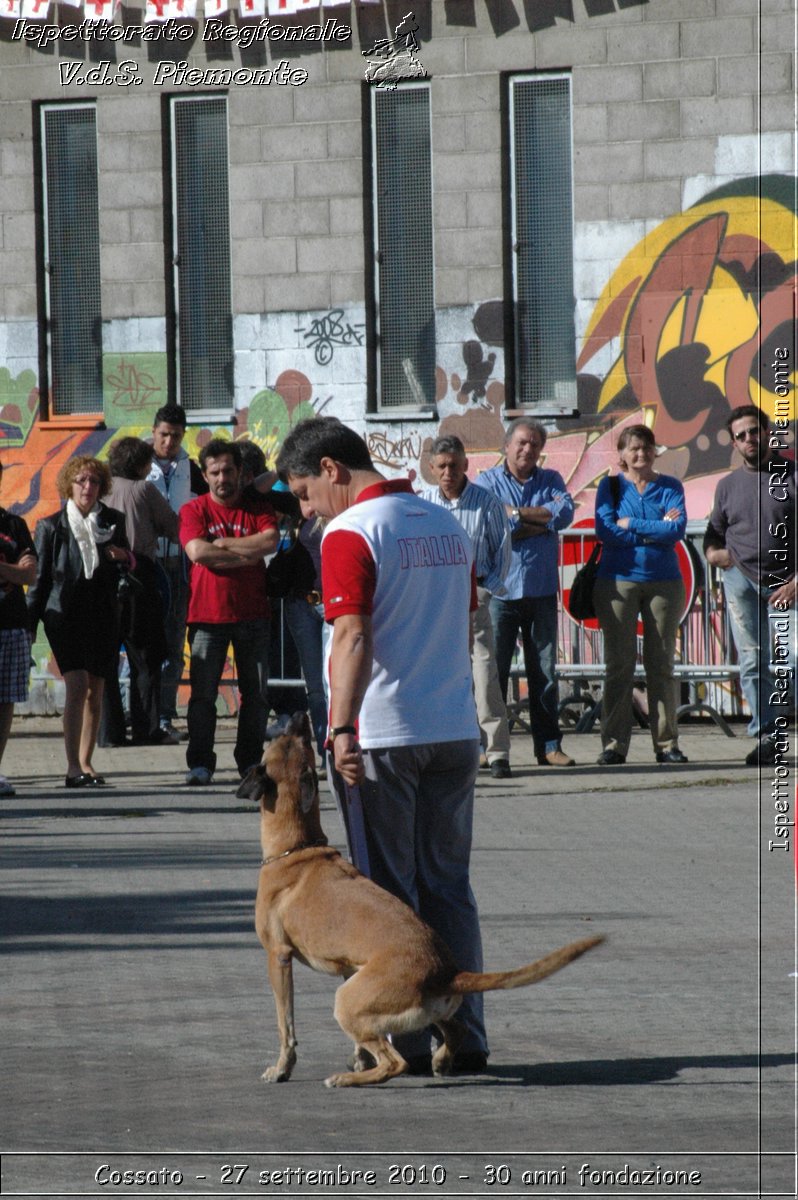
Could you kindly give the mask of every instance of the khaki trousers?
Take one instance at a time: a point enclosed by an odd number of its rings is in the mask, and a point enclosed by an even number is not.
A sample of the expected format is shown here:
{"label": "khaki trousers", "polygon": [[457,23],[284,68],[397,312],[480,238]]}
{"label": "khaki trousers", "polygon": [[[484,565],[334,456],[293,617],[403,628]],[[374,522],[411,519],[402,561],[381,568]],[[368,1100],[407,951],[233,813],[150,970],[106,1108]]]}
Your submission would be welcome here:
{"label": "khaki trousers", "polygon": [[496,660],[494,631],[489,608],[492,593],[478,586],[478,608],[472,615],[473,642],[471,657],[475,701],[483,746],[489,763],[502,759],[510,760],[510,738],[506,704],[501,691]]}
{"label": "khaki trousers", "polygon": [[643,626],[643,660],[648,699],[650,730],[655,751],[668,751],[678,745],[677,710],[677,687],[673,671],[676,637],[684,605],[684,586],[681,580],[638,582],[616,579],[598,579],[594,588],[594,602],[599,623],[604,636],[604,652],[606,673],[602,704],[601,736],[603,749],[612,749],[625,756],[628,752],[633,722],[632,689],[637,656],[636,624],[640,616]]}

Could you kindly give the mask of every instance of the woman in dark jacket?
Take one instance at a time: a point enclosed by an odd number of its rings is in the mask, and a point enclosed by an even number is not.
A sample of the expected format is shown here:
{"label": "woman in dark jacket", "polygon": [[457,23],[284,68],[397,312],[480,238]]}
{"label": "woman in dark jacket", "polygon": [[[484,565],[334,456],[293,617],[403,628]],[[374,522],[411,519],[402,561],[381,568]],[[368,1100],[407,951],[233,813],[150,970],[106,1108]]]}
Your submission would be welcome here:
{"label": "woman in dark jacket", "polygon": [[104,786],[105,780],[93,771],[92,760],[100,718],[104,679],[117,652],[119,635],[118,588],[121,567],[131,564],[123,514],[100,503],[111,487],[108,466],[88,454],[70,458],[58,474],[57,487],[66,507],[38,522],[34,540],[38,558],[38,578],[26,596],[33,631],[41,619],[57,664],[64,679],[66,693],[63,723],[67,765],[65,787]]}

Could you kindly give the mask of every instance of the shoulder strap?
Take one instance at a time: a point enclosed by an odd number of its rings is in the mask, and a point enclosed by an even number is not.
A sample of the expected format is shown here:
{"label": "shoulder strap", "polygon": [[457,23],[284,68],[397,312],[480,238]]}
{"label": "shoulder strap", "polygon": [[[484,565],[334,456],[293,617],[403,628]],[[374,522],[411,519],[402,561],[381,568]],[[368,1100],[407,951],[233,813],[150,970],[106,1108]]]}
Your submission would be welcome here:
{"label": "shoulder strap", "polygon": [[609,476],[609,482],[613,504],[617,508],[620,501],[620,494],[621,490],[620,485],[620,478],[617,476]]}

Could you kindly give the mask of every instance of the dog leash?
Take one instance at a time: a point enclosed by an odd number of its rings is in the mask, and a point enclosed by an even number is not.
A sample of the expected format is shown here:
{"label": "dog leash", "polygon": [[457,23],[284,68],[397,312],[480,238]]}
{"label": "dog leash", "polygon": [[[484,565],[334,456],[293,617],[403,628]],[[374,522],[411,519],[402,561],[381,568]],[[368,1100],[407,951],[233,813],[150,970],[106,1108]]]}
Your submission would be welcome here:
{"label": "dog leash", "polygon": [[308,848],[312,848],[324,846],[328,846],[327,838],[314,841],[302,843],[297,845],[282,853],[262,859],[261,865],[264,866],[280,859]]}
{"label": "dog leash", "polygon": [[346,825],[352,862],[365,876],[370,876],[370,870],[362,799],[359,785],[344,784],[346,801]]}

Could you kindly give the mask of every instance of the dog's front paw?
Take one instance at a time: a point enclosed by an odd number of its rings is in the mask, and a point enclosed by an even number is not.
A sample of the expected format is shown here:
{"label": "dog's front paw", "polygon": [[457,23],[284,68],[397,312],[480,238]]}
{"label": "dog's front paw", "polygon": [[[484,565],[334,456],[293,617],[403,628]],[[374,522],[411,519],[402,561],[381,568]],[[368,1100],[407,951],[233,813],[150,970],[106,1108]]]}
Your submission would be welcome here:
{"label": "dog's front paw", "polygon": [[290,1080],[290,1072],[277,1065],[266,1068],[261,1077],[263,1081],[270,1082],[283,1082]]}
{"label": "dog's front paw", "polygon": [[290,1079],[291,1073],[296,1060],[295,1059],[286,1061],[281,1059],[275,1064],[267,1068],[264,1072],[261,1079],[267,1082],[284,1082]]}

